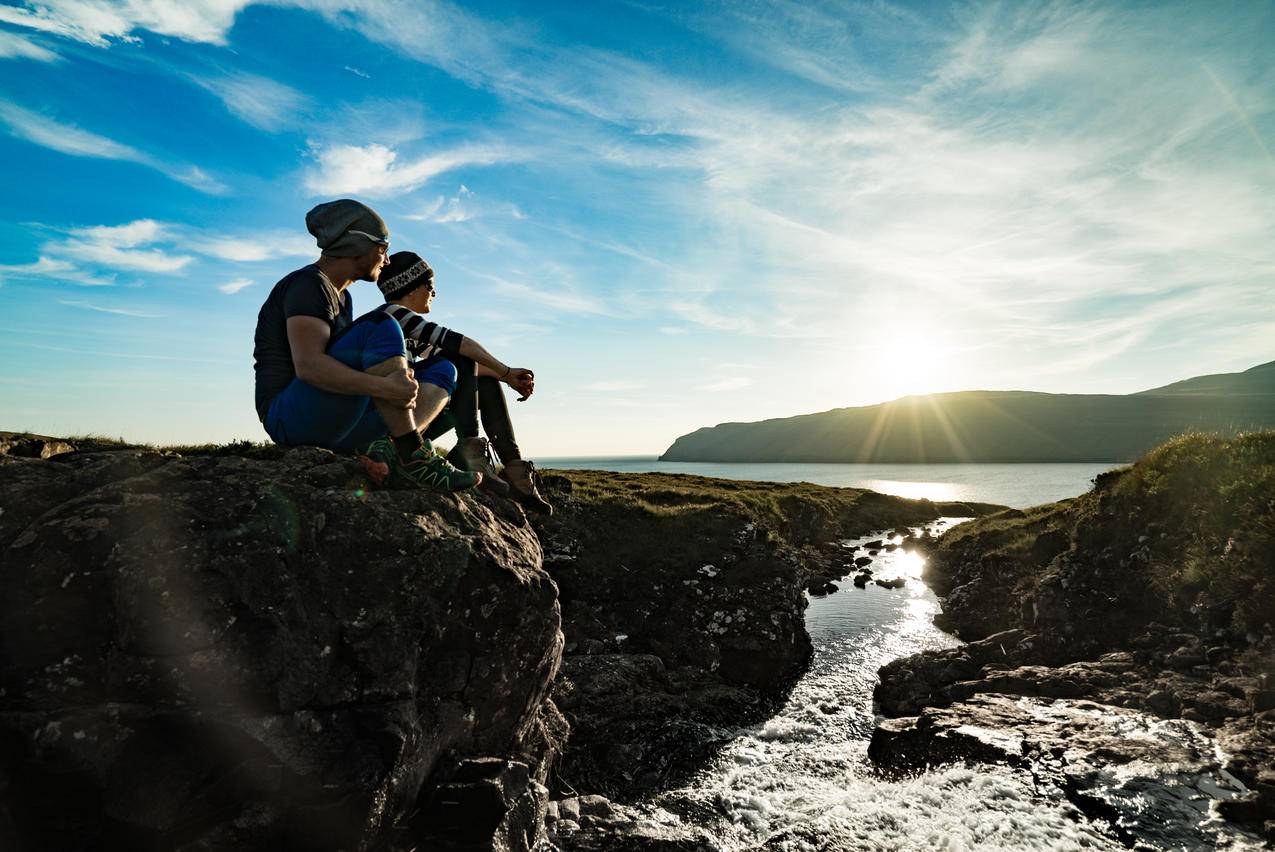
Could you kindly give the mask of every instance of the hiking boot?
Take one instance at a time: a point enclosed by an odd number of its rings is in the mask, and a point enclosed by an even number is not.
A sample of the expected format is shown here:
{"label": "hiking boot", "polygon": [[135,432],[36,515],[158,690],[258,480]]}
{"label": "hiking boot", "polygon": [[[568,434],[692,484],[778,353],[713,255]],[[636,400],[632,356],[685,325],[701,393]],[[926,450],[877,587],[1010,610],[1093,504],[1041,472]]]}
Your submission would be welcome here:
{"label": "hiking boot", "polygon": [[461,491],[478,485],[483,479],[482,473],[459,470],[441,456],[436,453],[427,441],[424,446],[414,451],[408,459],[402,460],[396,452],[390,464],[393,480],[407,487],[442,492]]}
{"label": "hiking boot", "polygon": [[533,462],[522,460],[507,462],[500,476],[510,485],[513,498],[524,504],[528,508],[546,514],[552,514],[554,508],[539,494],[535,480],[538,476]]}
{"label": "hiking boot", "polygon": [[492,461],[488,441],[482,437],[460,438],[447,457],[448,461],[460,470],[479,472],[483,474],[480,488],[500,497],[510,497],[509,484],[499,477]]}
{"label": "hiking boot", "polygon": [[372,441],[369,445],[355,451],[356,456],[374,486],[383,487],[389,479],[391,474],[391,461],[397,458],[397,451],[390,436],[386,435]]}

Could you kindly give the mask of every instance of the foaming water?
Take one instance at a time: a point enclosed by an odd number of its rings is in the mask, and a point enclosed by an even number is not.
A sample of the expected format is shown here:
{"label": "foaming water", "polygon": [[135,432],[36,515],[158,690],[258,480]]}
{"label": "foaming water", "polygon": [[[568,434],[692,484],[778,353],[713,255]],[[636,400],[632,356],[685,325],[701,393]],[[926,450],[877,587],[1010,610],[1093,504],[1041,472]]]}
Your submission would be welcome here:
{"label": "foaming water", "polygon": [[[922,850],[1126,849],[1107,824],[1091,820],[1056,790],[1043,790],[1030,773],[999,766],[949,766],[901,778],[881,777],[866,756],[873,725],[872,693],[878,667],[899,656],[957,645],[959,641],[934,627],[930,618],[940,609],[937,599],[919,580],[923,558],[903,549],[880,552],[871,565],[875,579],[907,578],[906,586],[892,590],[869,583],[866,589],[847,588],[810,602],[806,620],[815,650],[811,666],[774,718],[740,731],[710,766],[684,787],[663,794],[650,804],[667,819],[672,814],[711,830],[725,850],[763,849],[796,852],[872,849]],[[1187,833],[1171,843],[1172,832],[1153,837],[1145,848],[1195,848],[1200,835]],[[1148,804],[1133,802],[1133,810]]]}

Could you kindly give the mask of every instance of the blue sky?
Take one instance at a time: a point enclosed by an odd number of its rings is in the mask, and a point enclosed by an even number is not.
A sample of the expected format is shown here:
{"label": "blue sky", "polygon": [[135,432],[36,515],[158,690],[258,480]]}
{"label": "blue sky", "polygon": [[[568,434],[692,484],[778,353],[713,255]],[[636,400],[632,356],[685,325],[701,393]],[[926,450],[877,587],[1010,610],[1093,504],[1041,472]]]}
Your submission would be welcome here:
{"label": "blue sky", "polygon": [[[874,403],[906,394],[980,388],[1122,393],[1275,359],[1275,7],[1270,3],[892,3],[790,2],[524,4],[322,0],[262,4],[231,0],[51,0],[0,7],[0,428],[174,442],[265,438],[253,414],[251,345],[256,312],[274,282],[317,255],[302,218],[315,202],[349,195],[373,205],[390,224],[394,248],[418,251],[437,269],[436,319],[538,374],[537,396],[513,407],[521,444],[532,456],[656,452],[695,427]],[[373,284],[352,288],[357,313],[379,304]]]}

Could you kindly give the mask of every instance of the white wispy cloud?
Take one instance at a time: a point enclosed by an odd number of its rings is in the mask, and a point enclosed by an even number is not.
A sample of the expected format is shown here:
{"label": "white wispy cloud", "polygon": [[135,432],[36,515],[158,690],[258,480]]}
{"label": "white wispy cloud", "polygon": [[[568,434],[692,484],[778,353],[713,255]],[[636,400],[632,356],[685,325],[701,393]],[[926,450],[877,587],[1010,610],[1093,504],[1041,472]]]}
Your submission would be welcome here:
{"label": "white wispy cloud", "polygon": [[58,281],[76,284],[83,286],[112,286],[116,283],[114,276],[105,277],[88,272],[65,260],[41,255],[35,262],[24,264],[0,265],[0,281],[9,278],[36,280]]}
{"label": "white wispy cloud", "polygon": [[227,188],[197,167],[163,160],[133,147],[77,127],[59,122],[6,101],[0,101],[0,121],[7,126],[11,134],[32,143],[74,156],[133,162],[153,169],[172,179],[205,193],[218,194],[225,192]]}
{"label": "white wispy cloud", "polygon": [[308,98],[300,92],[277,81],[257,75],[241,72],[232,72],[217,76],[191,76],[191,80],[220,99],[231,113],[253,126],[268,132],[277,132],[293,125],[308,106]]}
{"label": "white wispy cloud", "polygon": [[70,232],[73,237],[96,243],[109,243],[122,248],[133,248],[138,246],[152,244],[166,238],[171,231],[170,226],[152,219],[142,219],[120,225],[110,226],[105,225],[74,229]]}
{"label": "white wispy cloud", "polygon": [[101,47],[109,45],[111,41],[135,41],[134,30],[143,29],[188,41],[224,44],[226,35],[238,11],[249,4],[248,0],[119,0],[112,2],[97,0],[40,0],[40,2],[28,2],[21,7],[0,7],[0,21],[38,30]]}
{"label": "white wispy cloud", "polygon": [[365,79],[371,79],[371,76],[365,72],[349,65],[345,65],[344,70]]}
{"label": "white wispy cloud", "polygon": [[66,239],[45,244],[44,249],[55,256],[65,256],[111,268],[158,273],[171,273],[181,271],[195,259],[191,255],[172,253],[152,245],[167,238],[168,227],[154,220],[144,219],[117,226],[99,226],[72,230]]}
{"label": "white wispy cloud", "polygon": [[701,301],[677,300],[667,304],[668,309],[679,318],[696,325],[723,332],[751,333],[754,329],[752,321],[746,317],[734,315],[730,309],[713,309]]}
{"label": "white wispy cloud", "polygon": [[523,283],[494,278],[497,293],[505,297],[520,300],[543,309],[582,315],[614,315],[615,311],[597,297],[586,292],[571,289],[542,286],[533,287]]}
{"label": "white wispy cloud", "polygon": [[636,390],[644,388],[646,383],[633,381],[615,380],[610,380],[590,383],[583,386],[584,390],[604,393],[621,392]]}
{"label": "white wispy cloud", "polygon": [[753,378],[742,376],[735,376],[696,386],[695,389],[700,391],[717,393],[742,389],[751,386],[754,382]]}
{"label": "white wispy cloud", "polygon": [[480,198],[471,190],[462,183],[455,195],[448,197],[439,195],[418,213],[405,216],[409,220],[426,221],[441,224],[465,222],[479,217],[490,216],[498,216],[518,220],[526,218],[517,206],[509,203],[493,202]]}
{"label": "white wispy cloud", "polygon": [[255,262],[294,257],[315,256],[319,252],[312,237],[295,231],[276,230],[261,232],[252,232],[231,236],[221,236],[188,229],[182,235],[181,244],[185,249],[210,257],[237,262]]}
{"label": "white wispy cloud", "polygon": [[164,318],[164,315],[129,309],[107,307],[83,301],[75,300],[57,299],[58,303],[67,306],[103,313],[137,318],[152,319]]}
{"label": "white wispy cloud", "polygon": [[81,284],[112,284],[115,279],[95,276],[72,265],[71,260],[108,268],[157,273],[177,273],[186,270],[197,255],[235,263],[251,263],[315,255],[317,251],[310,237],[295,232],[277,231],[223,233],[149,219],[142,219],[118,225],[102,225],[63,230],[63,237],[43,243],[41,260],[34,264],[0,268],[0,273],[25,274],[31,277],[55,277]]}
{"label": "white wispy cloud", "polygon": [[362,146],[343,144],[317,145],[311,150],[315,164],[307,173],[305,179],[306,188],[313,195],[359,194],[374,197],[411,192],[435,176],[464,166],[487,165],[519,159],[514,152],[494,146],[480,145],[466,145],[410,159],[401,159],[397,151],[378,142]]}
{"label": "white wispy cloud", "polygon": [[43,62],[53,62],[59,59],[57,54],[16,33],[0,29],[0,59],[30,59]]}
{"label": "white wispy cloud", "polygon": [[250,279],[244,278],[238,278],[220,285],[216,288],[224,294],[231,295],[235,294],[248,287],[253,285],[254,282]]}

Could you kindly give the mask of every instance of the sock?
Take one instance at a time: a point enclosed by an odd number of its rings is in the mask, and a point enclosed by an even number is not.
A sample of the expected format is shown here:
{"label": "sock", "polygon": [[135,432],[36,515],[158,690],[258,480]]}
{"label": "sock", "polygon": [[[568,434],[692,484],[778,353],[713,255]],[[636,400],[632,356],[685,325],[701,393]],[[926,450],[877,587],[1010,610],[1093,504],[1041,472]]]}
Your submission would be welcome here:
{"label": "sock", "polygon": [[413,429],[406,433],[392,438],[394,444],[400,458],[406,459],[415,451],[423,447],[423,441],[421,435]]}

